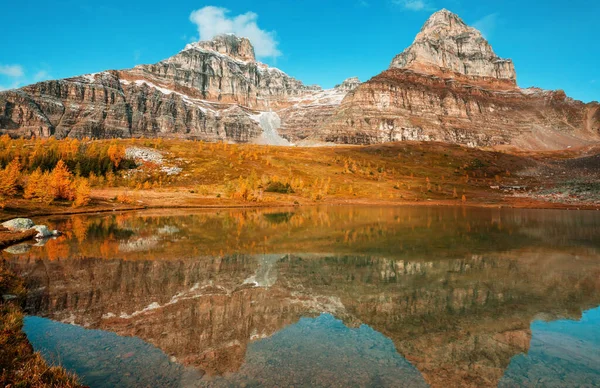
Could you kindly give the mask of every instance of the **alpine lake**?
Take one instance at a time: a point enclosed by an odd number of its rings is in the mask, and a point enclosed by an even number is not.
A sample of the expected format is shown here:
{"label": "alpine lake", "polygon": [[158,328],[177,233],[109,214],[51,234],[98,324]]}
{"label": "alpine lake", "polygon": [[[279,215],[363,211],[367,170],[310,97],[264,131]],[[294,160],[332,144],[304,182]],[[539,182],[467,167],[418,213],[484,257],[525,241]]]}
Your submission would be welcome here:
{"label": "alpine lake", "polygon": [[280,387],[487,387],[491,386],[582,387],[600,386],[600,211],[533,210],[456,207],[380,207],[334,206],[272,209],[162,210],[46,217],[35,222],[65,232],[58,238],[13,246],[0,253],[14,271],[25,279],[28,290],[24,330],[33,346],[52,364],[62,365],[90,387],[251,387],[255,386]]}

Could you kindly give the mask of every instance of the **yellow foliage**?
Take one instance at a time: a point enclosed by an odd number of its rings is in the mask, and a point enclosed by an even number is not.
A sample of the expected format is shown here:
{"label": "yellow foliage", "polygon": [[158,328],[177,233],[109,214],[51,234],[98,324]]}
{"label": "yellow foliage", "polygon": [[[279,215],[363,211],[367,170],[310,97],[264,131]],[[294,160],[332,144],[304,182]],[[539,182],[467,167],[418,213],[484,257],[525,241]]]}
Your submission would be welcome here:
{"label": "yellow foliage", "polygon": [[126,193],[121,193],[117,195],[116,200],[121,203],[126,204],[134,204],[136,200]]}
{"label": "yellow foliage", "polygon": [[121,146],[118,146],[118,145],[114,143],[109,146],[107,153],[112,163],[114,164],[115,168],[118,168],[121,162],[125,157],[125,147]]}
{"label": "yellow foliage", "polygon": [[21,165],[19,160],[20,159],[16,158],[8,164],[5,169],[0,171],[0,196],[7,197],[11,197],[15,196],[18,190],[19,182],[21,175]]}
{"label": "yellow foliage", "polygon": [[79,207],[83,206],[88,205],[91,199],[90,195],[91,189],[88,180],[84,178],[80,178],[76,183],[73,207]]}
{"label": "yellow foliage", "polygon": [[74,189],[72,183],[72,175],[65,163],[60,159],[50,176],[50,188],[53,195],[55,199],[60,199],[73,200],[75,194]]}
{"label": "yellow foliage", "polygon": [[44,173],[38,168],[28,177],[24,192],[24,199],[31,199],[35,201],[50,204],[54,199],[54,194],[50,187],[50,175],[48,172]]}

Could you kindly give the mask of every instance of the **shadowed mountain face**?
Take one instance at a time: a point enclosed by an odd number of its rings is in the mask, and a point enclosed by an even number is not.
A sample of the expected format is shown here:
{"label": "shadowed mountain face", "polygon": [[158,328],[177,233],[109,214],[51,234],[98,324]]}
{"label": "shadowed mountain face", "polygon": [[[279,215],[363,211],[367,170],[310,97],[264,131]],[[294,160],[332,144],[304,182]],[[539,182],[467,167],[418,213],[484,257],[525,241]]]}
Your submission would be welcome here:
{"label": "shadowed mountain face", "polygon": [[[274,211],[234,211],[170,214],[151,212],[49,218],[44,222],[68,233],[58,239],[1,253],[26,280],[30,291],[25,308],[31,314],[142,339],[196,373],[202,384],[217,385],[252,383],[275,385],[310,383],[324,385],[336,378],[362,383],[395,386],[408,377],[435,386],[496,386],[515,356],[528,354],[532,336],[531,325],[535,320],[580,319],[582,311],[600,305],[600,214],[584,212],[435,208],[348,208],[338,207]],[[369,365],[380,365],[347,375],[350,365]],[[596,375],[587,373],[579,381],[567,380],[563,383],[589,383]],[[392,364],[407,373],[401,376],[390,373]],[[386,336],[396,350],[384,353]],[[512,370],[509,383],[525,377]],[[321,346],[325,338],[338,338],[329,346]],[[567,365],[578,364],[576,353]],[[574,380],[575,373],[564,373]]]}
{"label": "shadowed mountain face", "polygon": [[479,31],[466,25],[458,16],[445,9],[433,14],[425,23],[412,44],[393,59],[389,69],[363,83],[353,76],[328,91],[316,86],[308,86],[279,70],[256,61],[253,47],[248,39],[231,35],[216,36],[212,41],[191,43],[175,55],[155,64],[141,64],[131,69],[106,71],[59,80],[47,81],[0,93],[0,132],[15,136],[94,138],[167,137],[243,143],[315,145],[325,142],[347,144],[368,144],[403,140],[441,141],[476,146],[510,145],[525,149],[562,149],[600,142],[600,105],[596,102],[586,104],[568,98],[562,90],[546,91],[536,88],[520,89],[516,83],[517,77],[513,61],[499,57]]}

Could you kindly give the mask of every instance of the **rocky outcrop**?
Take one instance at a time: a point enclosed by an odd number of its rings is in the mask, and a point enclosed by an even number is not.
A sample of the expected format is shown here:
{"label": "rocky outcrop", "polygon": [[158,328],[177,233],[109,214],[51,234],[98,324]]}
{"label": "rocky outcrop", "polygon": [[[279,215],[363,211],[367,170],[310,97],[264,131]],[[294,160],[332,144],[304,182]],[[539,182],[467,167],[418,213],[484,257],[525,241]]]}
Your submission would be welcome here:
{"label": "rocky outcrop", "polygon": [[3,221],[2,226],[10,231],[23,231],[28,230],[34,227],[34,223],[31,219],[25,218],[16,218],[4,222]]}
{"label": "rocky outcrop", "polygon": [[251,142],[263,133],[263,128],[251,116],[257,113],[291,105],[293,100],[322,91],[318,86],[307,86],[279,70],[255,61],[253,47],[248,40],[230,35],[222,35],[209,42],[200,42],[187,45],[184,50],[172,57],[153,65],[140,65],[128,70],[104,72],[60,80],[42,82],[19,89],[0,93],[0,131],[16,136],[96,138],[127,137],[170,137],[198,139],[213,141]]}
{"label": "rocky outcrop", "polygon": [[338,91],[345,92],[349,92],[357,88],[361,83],[361,82],[358,77],[350,77],[342,82],[342,83],[335,86],[334,89]]}
{"label": "rocky outcrop", "polygon": [[431,16],[423,26],[412,45],[393,59],[390,68],[410,68],[418,71],[436,74],[442,74],[446,71],[475,76],[501,79],[516,83],[516,74],[513,63],[510,59],[503,59],[497,56],[489,44],[479,31],[472,27],[467,26],[461,18],[445,9],[442,9]]}
{"label": "rocky outcrop", "polygon": [[347,94],[358,87],[361,83],[357,77],[352,77],[347,79],[332,89],[314,92],[297,99],[294,104],[279,111],[282,120],[282,124],[279,131],[283,137],[296,144],[303,145],[317,144],[325,138],[321,136],[324,124],[327,123],[338,110],[342,101]]}
{"label": "rocky outcrop", "polygon": [[338,143],[363,144],[406,140],[451,142],[474,147],[508,145],[526,149],[560,149],[600,142],[600,105],[596,103],[585,104],[567,97],[563,91],[545,91],[533,88],[521,89],[516,84],[516,75],[512,61],[499,58],[479,31],[466,25],[459,17],[446,10],[434,13],[425,24],[412,45],[394,59],[389,69],[362,84],[347,95],[335,113],[313,136],[319,140]]}
{"label": "rocky outcrop", "polygon": [[523,148],[554,149],[600,141],[599,104],[587,104],[567,98],[563,91],[524,90],[514,87],[509,89],[497,88],[494,79],[479,79],[477,84],[469,78],[457,74],[452,79],[419,73],[406,69],[390,69],[366,82],[347,96],[319,136],[323,140],[339,143],[362,144],[409,140],[450,142],[472,146],[514,145]]}
{"label": "rocky outcrop", "polygon": [[111,71],[54,81],[48,81],[0,93],[0,132],[14,136],[111,138],[116,137],[159,137],[285,145],[316,145],[325,143],[358,144],[411,140],[452,142],[469,146],[513,146],[526,149],[560,149],[600,142],[600,105],[596,103],[585,104],[568,98],[563,91],[545,91],[533,88],[521,90],[516,84],[516,74],[512,60],[500,58],[479,31],[467,25],[456,15],[444,9],[435,13],[427,20],[411,45],[393,59],[389,69],[364,83],[352,77],[332,89],[324,90],[317,86],[308,86],[279,70],[256,61],[250,40],[232,35],[220,35],[209,41],[188,44],[180,53],[155,64],[139,65],[129,70]]}

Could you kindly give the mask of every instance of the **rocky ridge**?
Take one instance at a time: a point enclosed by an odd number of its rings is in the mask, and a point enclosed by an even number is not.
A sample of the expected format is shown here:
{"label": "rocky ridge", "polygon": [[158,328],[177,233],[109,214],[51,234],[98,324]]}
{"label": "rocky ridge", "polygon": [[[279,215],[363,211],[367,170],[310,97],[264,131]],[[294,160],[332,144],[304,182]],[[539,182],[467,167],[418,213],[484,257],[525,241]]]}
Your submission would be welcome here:
{"label": "rocky ridge", "polygon": [[108,71],[60,80],[47,81],[0,93],[0,131],[16,136],[96,138],[127,137],[169,137],[199,139],[210,141],[250,142],[260,137],[265,130],[261,126],[261,121],[252,117],[260,113],[291,105],[307,95],[312,96],[324,91],[318,86],[307,86],[279,70],[255,61],[253,48],[248,39],[222,34],[209,42],[200,42],[187,45],[180,53],[156,64],[140,65],[128,70]]}
{"label": "rocky ridge", "polygon": [[473,147],[509,145],[524,149],[560,149],[597,143],[600,139],[600,104],[594,102],[587,104],[568,98],[563,90],[547,91],[536,88],[520,89],[516,83],[516,74],[512,61],[498,57],[479,31],[466,25],[458,16],[445,9],[433,14],[425,23],[412,45],[393,59],[389,69],[362,84],[346,96],[337,110],[316,135],[320,140],[337,143],[364,144],[404,140],[452,142]]}
{"label": "rocky ridge", "polygon": [[332,89],[324,90],[317,86],[309,86],[277,69],[257,62],[250,40],[229,34],[217,36],[211,41],[188,44],[181,52],[155,64],[139,65],[127,70],[113,70],[60,80],[47,81],[0,93],[0,132],[16,136],[96,138],[126,137],[159,137],[283,145],[344,144],[365,144],[406,140],[451,142],[471,146],[512,146],[524,149],[561,149],[600,142],[600,105],[596,102],[587,104],[568,98],[563,91],[545,91],[537,88],[521,89],[516,85],[516,74],[512,60],[499,57],[479,31],[469,26],[458,16],[444,9],[435,13],[427,20],[411,45],[393,59],[389,69],[362,84],[357,78],[350,78]]}
{"label": "rocky ridge", "polygon": [[442,9],[431,16],[426,22],[414,40],[413,44],[393,59],[390,68],[408,68],[427,73],[442,74],[446,71],[454,72],[466,75],[480,76],[508,80],[516,84],[516,74],[512,60],[499,58],[479,31],[465,24],[461,18],[445,9]]}

